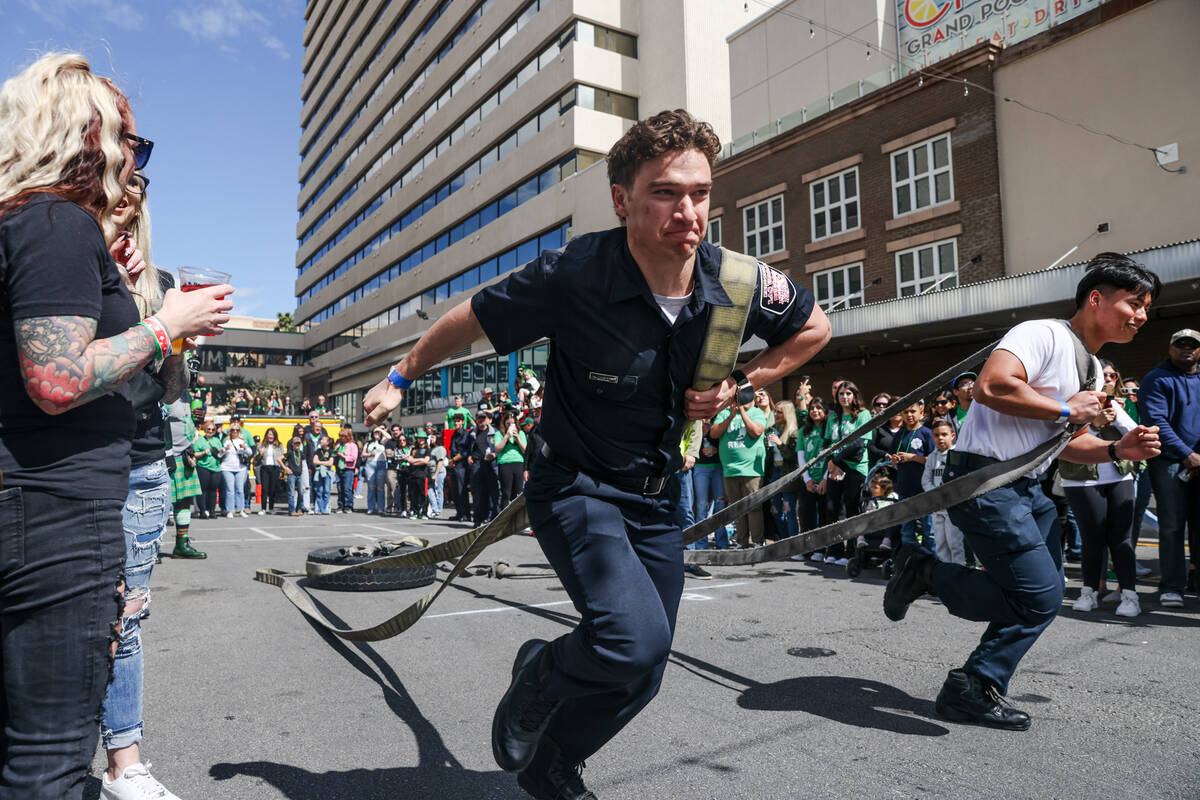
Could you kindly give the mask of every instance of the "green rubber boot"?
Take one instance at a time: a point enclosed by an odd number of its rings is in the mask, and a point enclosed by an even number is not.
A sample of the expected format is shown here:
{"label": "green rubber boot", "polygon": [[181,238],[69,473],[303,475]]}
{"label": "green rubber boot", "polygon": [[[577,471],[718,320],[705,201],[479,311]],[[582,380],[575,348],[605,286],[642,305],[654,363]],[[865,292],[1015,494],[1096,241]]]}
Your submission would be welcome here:
{"label": "green rubber boot", "polygon": [[203,559],[207,557],[207,554],[194,548],[189,541],[188,527],[184,526],[177,526],[175,546],[171,556],[175,558],[194,559]]}

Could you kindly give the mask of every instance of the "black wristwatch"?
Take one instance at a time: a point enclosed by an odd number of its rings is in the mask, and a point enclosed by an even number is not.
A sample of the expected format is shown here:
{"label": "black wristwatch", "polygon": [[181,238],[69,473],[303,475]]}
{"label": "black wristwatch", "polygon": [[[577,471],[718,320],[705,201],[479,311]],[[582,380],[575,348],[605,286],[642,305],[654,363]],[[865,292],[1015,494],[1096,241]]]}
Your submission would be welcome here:
{"label": "black wristwatch", "polygon": [[741,370],[735,370],[730,373],[730,377],[735,380],[737,387],[737,392],[735,398],[736,405],[745,405],[753,402],[755,393],[755,389],[746,376]]}
{"label": "black wristwatch", "polygon": [[1108,445],[1107,450],[1108,455],[1110,459],[1113,463],[1117,463],[1121,460],[1118,456],[1116,450],[1116,442],[1113,442]]}

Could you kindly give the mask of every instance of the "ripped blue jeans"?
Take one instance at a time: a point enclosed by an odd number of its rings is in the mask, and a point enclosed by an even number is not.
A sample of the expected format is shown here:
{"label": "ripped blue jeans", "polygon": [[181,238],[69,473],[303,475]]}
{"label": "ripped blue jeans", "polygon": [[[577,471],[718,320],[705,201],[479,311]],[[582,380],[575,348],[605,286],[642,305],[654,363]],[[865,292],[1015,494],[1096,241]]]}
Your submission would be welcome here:
{"label": "ripped blue jeans", "polygon": [[[141,619],[148,614],[150,599],[150,580],[171,506],[171,480],[164,460],[131,469],[129,492],[122,513],[126,549],[125,564],[125,596],[126,608],[115,658],[112,678],[104,701],[101,734],[105,750],[119,749],[141,741],[143,734],[143,657],[141,641]],[[130,611],[130,607],[141,601],[141,610]]]}

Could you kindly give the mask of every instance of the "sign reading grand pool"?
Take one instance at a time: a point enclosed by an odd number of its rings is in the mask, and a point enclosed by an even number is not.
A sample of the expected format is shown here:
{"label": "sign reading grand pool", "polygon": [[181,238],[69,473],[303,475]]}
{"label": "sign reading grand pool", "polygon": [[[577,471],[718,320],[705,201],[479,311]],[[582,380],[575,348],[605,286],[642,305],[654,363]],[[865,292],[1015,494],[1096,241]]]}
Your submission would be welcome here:
{"label": "sign reading grand pool", "polygon": [[915,71],[917,65],[930,65],[979,43],[990,40],[1012,45],[1100,6],[1108,0],[896,0],[898,30],[902,57],[909,72]]}

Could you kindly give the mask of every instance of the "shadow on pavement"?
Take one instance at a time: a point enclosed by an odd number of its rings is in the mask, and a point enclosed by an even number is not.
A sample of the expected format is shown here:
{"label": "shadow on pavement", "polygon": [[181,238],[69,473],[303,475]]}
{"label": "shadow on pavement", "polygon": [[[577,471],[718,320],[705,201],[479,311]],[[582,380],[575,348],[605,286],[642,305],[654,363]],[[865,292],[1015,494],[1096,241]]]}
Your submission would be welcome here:
{"label": "shadow on pavement", "polygon": [[941,736],[949,734],[949,729],[928,720],[934,716],[934,705],[931,701],[915,698],[892,686],[869,679],[835,676],[808,676],[788,679],[774,683],[751,685],[738,699],[739,706],[754,710],[801,711],[852,726],[878,729],[905,735]]}
{"label": "shadow on pavement", "polygon": [[[515,777],[498,770],[483,772],[465,769],[449,750],[434,725],[423,715],[393,668],[370,644],[358,642],[347,643],[304,616],[316,633],[351,666],[380,687],[384,701],[392,711],[413,733],[418,749],[418,764],[414,767],[363,769],[317,773],[295,766],[264,761],[214,764],[209,771],[215,780],[228,780],[240,774],[267,781],[292,800],[317,800],[391,798],[399,796],[494,798],[498,800],[514,800],[527,796],[516,784]],[[329,619],[342,626],[346,623],[317,599],[313,599]]]}
{"label": "shadow on pavement", "polygon": [[492,772],[479,772],[464,770],[455,763],[427,764],[423,761],[416,767],[404,767],[334,771],[315,773],[299,767],[265,761],[214,764],[210,769],[210,776],[219,781],[245,776],[259,779],[271,785],[290,800],[392,800],[397,797],[447,797],[486,798],[494,800],[528,800],[528,795],[518,787],[514,777],[499,770]]}

